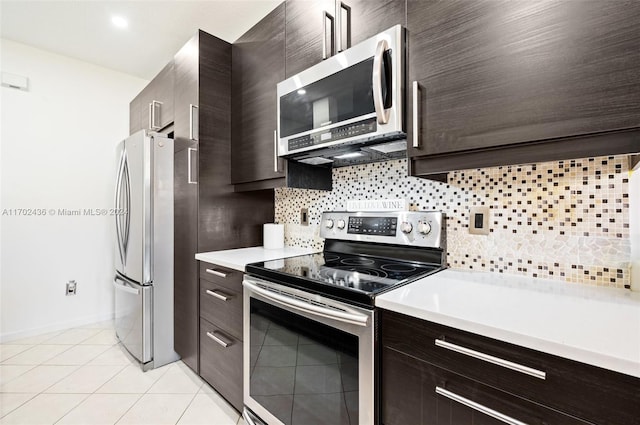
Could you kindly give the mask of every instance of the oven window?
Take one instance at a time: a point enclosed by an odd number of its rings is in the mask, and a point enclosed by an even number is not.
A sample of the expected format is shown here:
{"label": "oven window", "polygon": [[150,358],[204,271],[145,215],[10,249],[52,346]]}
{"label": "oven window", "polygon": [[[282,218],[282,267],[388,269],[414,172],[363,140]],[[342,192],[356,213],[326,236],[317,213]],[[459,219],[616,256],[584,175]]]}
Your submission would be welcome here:
{"label": "oven window", "polygon": [[286,425],[358,425],[358,337],[308,319],[258,300],[250,298],[250,396]]}
{"label": "oven window", "polygon": [[280,102],[280,137],[285,137],[326,126],[375,112],[373,98],[372,78],[373,66],[373,57],[340,71],[330,76],[315,82],[281,97]]}

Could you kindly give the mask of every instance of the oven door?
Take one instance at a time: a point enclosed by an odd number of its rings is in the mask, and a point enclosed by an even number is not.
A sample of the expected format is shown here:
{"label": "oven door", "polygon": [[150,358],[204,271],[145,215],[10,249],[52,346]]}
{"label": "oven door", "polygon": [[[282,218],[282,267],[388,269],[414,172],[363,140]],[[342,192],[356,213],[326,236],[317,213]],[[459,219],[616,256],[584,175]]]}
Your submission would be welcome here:
{"label": "oven door", "polygon": [[244,289],[244,417],[248,424],[323,425],[372,425],[377,417],[375,410],[374,331],[375,312],[348,305],[316,295],[252,277],[246,276],[243,283]]}

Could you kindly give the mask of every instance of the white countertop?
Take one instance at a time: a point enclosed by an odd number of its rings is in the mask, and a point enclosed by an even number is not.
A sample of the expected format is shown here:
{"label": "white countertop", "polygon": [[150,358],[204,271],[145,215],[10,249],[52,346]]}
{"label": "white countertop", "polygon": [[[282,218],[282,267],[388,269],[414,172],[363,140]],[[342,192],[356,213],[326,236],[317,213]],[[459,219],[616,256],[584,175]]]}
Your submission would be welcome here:
{"label": "white countertop", "polygon": [[468,271],[445,270],[376,297],[376,306],[455,328],[634,376],[640,378],[640,293],[620,289],[604,288],[510,275]]}
{"label": "white countertop", "polygon": [[244,271],[247,264],[256,262],[267,261],[313,253],[318,251],[310,248],[301,248],[287,247],[280,249],[266,249],[262,247],[250,247],[237,249],[197,253],[194,257],[198,260],[214,264],[236,270]]}

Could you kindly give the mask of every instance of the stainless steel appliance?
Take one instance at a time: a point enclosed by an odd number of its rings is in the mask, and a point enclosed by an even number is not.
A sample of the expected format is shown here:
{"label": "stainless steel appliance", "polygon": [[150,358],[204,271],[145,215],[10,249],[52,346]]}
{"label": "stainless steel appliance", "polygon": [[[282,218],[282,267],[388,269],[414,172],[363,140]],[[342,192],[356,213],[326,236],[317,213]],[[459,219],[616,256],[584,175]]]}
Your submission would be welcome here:
{"label": "stainless steel appliance", "polygon": [[174,155],[173,140],[161,134],[149,133],[143,130],[120,142],[117,149],[119,159],[117,172],[114,217],[116,230],[115,257],[115,325],[117,337],[124,347],[141,363],[143,370],[161,366],[179,358],[173,349],[173,161]]}
{"label": "stainless steel appliance", "polygon": [[405,30],[397,25],[334,56],[278,84],[278,127],[277,148],[279,156],[314,165],[328,164],[339,166],[384,160],[404,156],[406,151],[405,119],[403,113],[405,70]]}
{"label": "stainless steel appliance", "polygon": [[247,265],[244,281],[244,416],[247,424],[292,425],[322,424],[331,425],[369,425],[377,423],[376,324],[375,296],[440,270],[444,267],[445,251],[443,214],[438,212],[405,212],[367,213],[331,212],[323,214],[321,234],[325,239],[325,250],[319,253]]}

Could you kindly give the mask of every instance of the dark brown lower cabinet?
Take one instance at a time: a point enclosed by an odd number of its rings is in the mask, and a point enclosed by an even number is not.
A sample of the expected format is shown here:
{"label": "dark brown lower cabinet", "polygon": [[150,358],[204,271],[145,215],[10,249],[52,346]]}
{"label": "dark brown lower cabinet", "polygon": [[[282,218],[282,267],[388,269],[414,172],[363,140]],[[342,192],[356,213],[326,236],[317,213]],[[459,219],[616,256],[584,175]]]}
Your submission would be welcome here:
{"label": "dark brown lower cabinet", "polygon": [[208,382],[238,411],[242,411],[243,406],[242,389],[243,376],[242,369],[242,356],[243,352],[242,341],[233,337],[220,328],[201,318],[200,323],[200,354],[201,358],[200,369],[200,375]]}
{"label": "dark brown lower cabinet", "polygon": [[389,348],[385,347],[382,354],[383,382],[382,396],[384,401],[382,417],[384,425],[417,425],[421,424],[438,425],[504,425],[505,421],[497,417],[514,419],[528,425],[585,425],[589,423],[490,387]]}
{"label": "dark brown lower cabinet", "polygon": [[[619,425],[640,425],[640,378],[619,373],[434,323],[386,310],[381,310],[381,372],[382,416],[384,424],[422,424],[426,425],[497,424],[495,417],[470,407],[470,402],[511,417],[525,424],[567,425],[578,424]],[[516,368],[484,360],[487,356],[505,361]]]}
{"label": "dark brown lower cabinet", "polygon": [[200,363],[200,375],[234,407],[241,412],[243,408],[243,394],[242,390],[243,380],[243,348],[242,333],[243,327],[242,272],[225,268],[214,264],[200,262]]}

